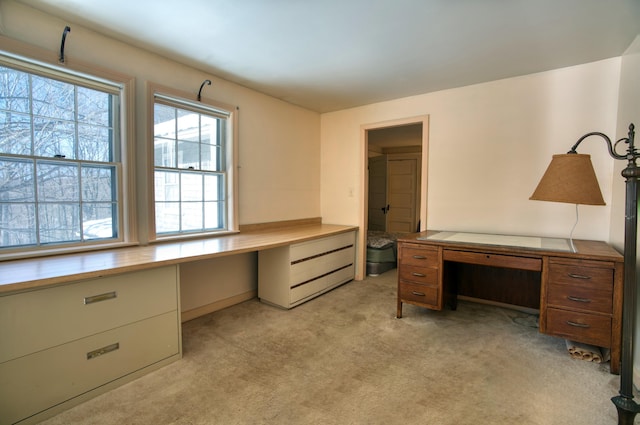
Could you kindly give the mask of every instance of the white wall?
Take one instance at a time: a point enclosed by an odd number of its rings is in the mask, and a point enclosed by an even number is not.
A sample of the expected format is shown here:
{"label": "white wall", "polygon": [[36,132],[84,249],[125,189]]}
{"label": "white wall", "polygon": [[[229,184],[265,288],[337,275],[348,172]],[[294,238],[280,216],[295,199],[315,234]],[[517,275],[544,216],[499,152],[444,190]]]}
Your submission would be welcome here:
{"label": "white wall", "polygon": [[[614,58],[589,64],[384,102],[321,115],[321,208],[323,217],[327,222],[363,225],[363,192],[361,175],[364,171],[364,153],[360,130],[363,125],[421,115],[430,115],[430,128],[428,152],[428,187],[422,189],[427,195],[427,228],[432,229],[568,237],[575,220],[575,205],[528,200],[554,153],[566,153],[580,136],[590,131],[599,131],[609,134],[615,134],[621,58]],[[607,207],[580,206],[580,220],[574,234],[575,238],[609,240],[609,217],[611,208],[613,164],[606,150],[596,144],[584,144],[580,153],[590,153]],[[357,196],[349,197],[350,188],[354,188]]]}

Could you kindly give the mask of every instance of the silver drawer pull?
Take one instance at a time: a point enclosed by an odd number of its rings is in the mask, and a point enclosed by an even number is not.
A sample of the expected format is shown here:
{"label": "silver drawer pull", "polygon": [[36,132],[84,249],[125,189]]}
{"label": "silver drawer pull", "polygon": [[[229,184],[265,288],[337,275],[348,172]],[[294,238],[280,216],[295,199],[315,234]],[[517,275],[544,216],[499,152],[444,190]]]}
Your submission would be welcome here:
{"label": "silver drawer pull", "polygon": [[87,360],[90,360],[115,351],[119,349],[119,343],[115,343],[110,345],[109,345],[92,351],[87,353]]}
{"label": "silver drawer pull", "polygon": [[85,305],[89,304],[108,300],[117,298],[117,294],[116,290],[111,292],[87,297],[84,298],[84,303]]}
{"label": "silver drawer pull", "polygon": [[412,294],[418,296],[425,296],[425,293],[414,291],[412,291]]}
{"label": "silver drawer pull", "polygon": [[567,319],[566,323],[571,326],[575,327],[584,328],[589,328],[590,326],[591,325],[579,323],[568,320]]}
{"label": "silver drawer pull", "polygon": [[422,273],[413,272],[412,275],[418,277],[425,277],[426,275]]}
{"label": "silver drawer pull", "polygon": [[590,303],[591,301],[591,299],[577,297],[569,295],[569,296],[565,297],[569,300],[577,302],[586,303]]}
{"label": "silver drawer pull", "polygon": [[568,276],[572,278],[579,279],[587,280],[591,279],[591,276],[581,275],[572,273],[568,273]]}
{"label": "silver drawer pull", "polygon": [[411,258],[418,259],[426,259],[427,257],[419,255],[413,255],[413,257]]}

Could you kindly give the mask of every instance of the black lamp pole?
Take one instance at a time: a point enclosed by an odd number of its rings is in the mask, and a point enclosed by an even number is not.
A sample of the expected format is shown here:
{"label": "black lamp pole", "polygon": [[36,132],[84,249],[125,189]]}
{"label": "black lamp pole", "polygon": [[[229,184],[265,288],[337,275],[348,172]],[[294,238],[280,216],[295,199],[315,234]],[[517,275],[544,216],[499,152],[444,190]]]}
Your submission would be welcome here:
{"label": "black lamp pole", "polygon": [[[612,398],[612,401],[617,408],[619,425],[633,425],[636,414],[640,412],[640,406],[633,399],[633,344],[636,307],[636,264],[637,220],[638,182],[640,169],[635,162],[639,155],[634,146],[634,124],[629,124],[628,138],[622,138],[612,145],[611,141],[605,134],[597,132],[588,133],[580,138],[568,153],[575,154],[577,146],[586,138],[594,135],[602,137],[606,141],[610,155],[616,159],[625,159],[629,162],[621,174],[626,179],[625,212],[624,268],[623,311],[620,386],[619,395]],[[615,149],[620,141],[628,144],[626,154],[618,154]]]}
{"label": "black lamp pole", "polygon": [[628,138],[619,140],[628,143],[627,154],[623,156],[615,154],[615,148],[608,148],[614,159],[628,159],[627,167],[622,171],[622,175],[626,180],[625,221],[624,266],[623,312],[620,386],[619,395],[612,398],[612,401],[617,408],[619,425],[633,425],[636,414],[640,412],[640,407],[633,399],[633,344],[636,304],[636,262],[638,179],[640,175],[640,169],[636,163],[638,153],[634,146],[634,127],[632,123],[629,127]]}
{"label": "black lamp pole", "polygon": [[[584,135],[572,147],[568,154],[577,154],[576,148],[583,140],[591,136],[599,136],[606,141],[609,153],[615,159],[628,160],[627,166],[621,173],[625,180],[626,191],[625,198],[625,220],[623,302],[622,333],[620,385],[619,394],[611,400],[618,409],[618,425],[633,425],[636,414],[640,412],[640,406],[633,399],[633,344],[636,309],[636,265],[637,221],[638,181],[640,174],[640,169],[636,163],[639,155],[634,146],[634,124],[629,124],[628,138],[623,138],[612,144],[611,140],[605,134],[598,132],[592,132]],[[617,154],[616,149],[620,141],[628,144],[626,154]]]}

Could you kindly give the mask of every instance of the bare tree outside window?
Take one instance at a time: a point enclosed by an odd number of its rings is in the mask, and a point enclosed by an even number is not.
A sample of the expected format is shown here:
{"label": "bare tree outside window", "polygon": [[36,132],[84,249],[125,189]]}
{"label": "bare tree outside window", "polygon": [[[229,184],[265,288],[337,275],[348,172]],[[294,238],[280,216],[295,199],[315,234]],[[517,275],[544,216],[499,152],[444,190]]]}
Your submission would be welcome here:
{"label": "bare tree outside window", "polygon": [[117,113],[120,97],[117,90],[107,92],[100,89],[68,82],[0,65],[0,249],[75,243],[117,238],[119,226],[119,198],[117,181],[119,161],[116,140],[119,133]]}

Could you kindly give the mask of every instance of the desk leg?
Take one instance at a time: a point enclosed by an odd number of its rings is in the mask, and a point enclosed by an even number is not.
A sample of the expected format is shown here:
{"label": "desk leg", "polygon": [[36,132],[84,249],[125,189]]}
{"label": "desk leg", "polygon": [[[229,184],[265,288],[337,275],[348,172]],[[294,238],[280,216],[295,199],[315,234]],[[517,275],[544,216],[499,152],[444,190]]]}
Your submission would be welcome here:
{"label": "desk leg", "polygon": [[402,302],[399,297],[397,303],[397,313],[396,317],[398,318],[402,318]]}
{"label": "desk leg", "polygon": [[458,302],[457,295],[456,293],[452,293],[451,295],[450,293],[449,305],[451,309],[451,310],[455,311],[457,308]]}
{"label": "desk leg", "polygon": [[450,309],[456,311],[458,303],[457,297],[458,289],[459,271],[458,273],[457,263],[447,262],[443,262],[441,268],[439,279],[441,283],[441,290],[443,293],[443,306],[448,305]]}
{"label": "desk leg", "polygon": [[616,347],[612,347],[610,351],[610,373],[618,375],[620,374],[620,349]]}

